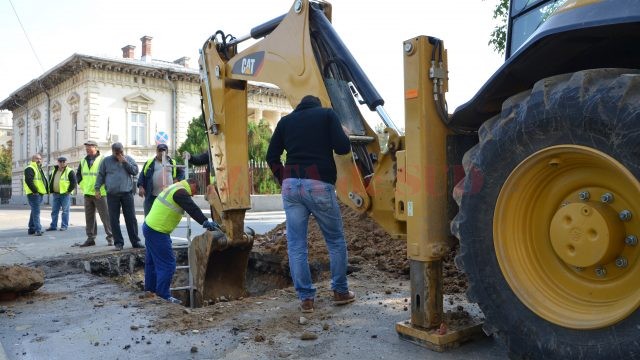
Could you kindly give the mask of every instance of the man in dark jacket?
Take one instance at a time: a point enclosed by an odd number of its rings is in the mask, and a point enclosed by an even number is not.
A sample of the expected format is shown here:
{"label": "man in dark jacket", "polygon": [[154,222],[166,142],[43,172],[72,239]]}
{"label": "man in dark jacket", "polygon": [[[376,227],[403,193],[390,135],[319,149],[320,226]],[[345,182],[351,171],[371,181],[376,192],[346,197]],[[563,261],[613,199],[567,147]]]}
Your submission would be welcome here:
{"label": "man in dark jacket", "polygon": [[24,172],[23,188],[28,200],[31,209],[29,222],[28,225],[28,235],[42,236],[42,229],[40,221],[40,206],[43,199],[43,195],[47,194],[47,190],[48,186],[47,179],[42,169],[42,158],[40,154],[36,154],[32,156],[31,161],[25,169]]}
{"label": "man in dark jacket", "polygon": [[[267,153],[266,160],[282,188],[282,195],[286,219],[287,242],[290,271],[296,291],[301,302],[300,309],[305,313],[313,312],[316,290],[312,282],[307,255],[307,231],[309,216],[313,214],[325,238],[330,258],[331,286],[334,294],[333,303],[337,306],[355,301],[355,294],[349,290],[346,276],[347,262],[347,252],[340,209],[337,203],[335,188],[337,172],[332,152],[342,155],[348,154],[351,150],[349,140],[343,129],[336,113],[331,109],[321,107],[320,99],[310,95],[304,97],[294,111],[279,121],[273,134]],[[280,157],[286,149],[286,162],[283,166]]]}
{"label": "man in dark jacket", "polygon": [[184,180],[184,168],[178,167],[176,161],[167,155],[166,160],[168,166],[164,166],[162,162],[163,154],[168,153],[168,146],[165,144],[157,144],[156,156],[148,160],[143,167],[137,182],[138,193],[140,197],[144,197],[144,215],[148,215],[154,201],[160,192],[165,188],[179,181]]}
{"label": "man in dark jacket", "polygon": [[76,186],[76,177],[74,171],[66,165],[67,159],[64,157],[58,157],[58,165],[55,165],[49,179],[49,193],[53,195],[51,217],[52,221],[49,227],[45,231],[54,231],[57,229],[58,215],[61,209],[62,211],[60,232],[68,229],[71,194]]}

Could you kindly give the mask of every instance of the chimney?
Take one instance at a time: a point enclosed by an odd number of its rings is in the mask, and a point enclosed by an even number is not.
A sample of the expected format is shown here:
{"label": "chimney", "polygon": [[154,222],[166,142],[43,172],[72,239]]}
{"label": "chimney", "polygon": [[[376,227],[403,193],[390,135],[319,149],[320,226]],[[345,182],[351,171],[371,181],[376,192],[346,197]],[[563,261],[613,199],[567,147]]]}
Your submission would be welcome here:
{"label": "chimney", "polygon": [[147,62],[151,62],[152,57],[151,47],[151,43],[152,37],[148,36],[144,36],[140,39],[142,43],[142,53],[141,60]]}
{"label": "chimney", "polygon": [[123,58],[129,59],[133,59],[134,57],[134,52],[135,46],[131,45],[128,45],[122,48],[123,54]]}
{"label": "chimney", "polygon": [[190,65],[190,58],[188,57],[182,57],[174,61],[174,63],[182,66],[188,68]]}

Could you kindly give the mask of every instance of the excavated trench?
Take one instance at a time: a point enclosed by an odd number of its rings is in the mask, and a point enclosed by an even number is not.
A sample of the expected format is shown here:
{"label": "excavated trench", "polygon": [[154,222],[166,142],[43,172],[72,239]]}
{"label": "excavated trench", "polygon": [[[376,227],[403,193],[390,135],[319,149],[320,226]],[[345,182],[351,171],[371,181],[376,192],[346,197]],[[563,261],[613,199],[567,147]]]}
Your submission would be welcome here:
{"label": "excavated trench", "polygon": [[[110,252],[89,254],[79,257],[68,256],[49,260],[36,264],[58,272],[66,268],[79,269],[97,276],[102,277],[139,291],[144,291],[144,251],[134,250],[126,250],[118,253]],[[289,274],[288,265],[285,259],[278,255],[252,251],[249,256],[246,278],[246,293],[248,297],[261,295],[271,290],[289,287],[292,283]],[[177,269],[172,282],[171,288],[188,285],[188,269]],[[328,270],[327,265],[313,262],[310,264],[313,280],[317,281],[323,278]],[[181,300],[183,305],[190,306],[190,299],[188,290],[176,290],[171,295]],[[175,250],[177,265],[188,265],[187,248]],[[203,305],[207,306],[222,301],[230,301],[222,297],[217,299],[207,299]]]}

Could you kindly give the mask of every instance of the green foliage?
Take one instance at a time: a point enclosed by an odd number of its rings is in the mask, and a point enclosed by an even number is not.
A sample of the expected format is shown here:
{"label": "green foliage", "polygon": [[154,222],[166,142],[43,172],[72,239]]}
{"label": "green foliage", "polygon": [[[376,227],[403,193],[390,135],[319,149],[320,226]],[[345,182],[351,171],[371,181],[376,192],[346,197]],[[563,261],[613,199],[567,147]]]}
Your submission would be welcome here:
{"label": "green foliage", "polygon": [[6,148],[3,144],[0,148],[0,184],[10,184],[12,176],[12,149],[11,142],[10,140]]}
{"label": "green foliage", "polygon": [[262,194],[272,194],[279,193],[279,187],[272,175],[270,170],[265,162],[267,150],[271,139],[272,133],[268,123],[263,118],[256,123],[251,121],[248,125],[248,136],[249,158],[251,165],[251,176],[253,193]]}
{"label": "green foliage", "polygon": [[499,0],[494,10],[493,15],[493,19],[496,19],[498,22],[491,34],[488,44],[489,45],[493,46],[493,50],[503,55],[506,49],[507,30],[507,26],[509,5],[509,0]]}
{"label": "green foliage", "polygon": [[[248,144],[249,158],[251,165],[251,176],[253,193],[262,194],[270,194],[279,193],[279,188],[265,162],[266,154],[272,134],[268,123],[261,119],[258,123],[248,122]],[[207,130],[202,116],[197,118],[193,118],[188,127],[186,140],[179,148],[175,158],[180,163],[184,162],[182,155],[186,150],[191,154],[199,154],[208,150]]]}
{"label": "green foliage", "polygon": [[193,118],[188,127],[186,140],[179,147],[175,158],[179,163],[183,162],[182,154],[186,151],[192,154],[199,154],[207,150],[208,144],[207,133],[202,114],[199,118]]}

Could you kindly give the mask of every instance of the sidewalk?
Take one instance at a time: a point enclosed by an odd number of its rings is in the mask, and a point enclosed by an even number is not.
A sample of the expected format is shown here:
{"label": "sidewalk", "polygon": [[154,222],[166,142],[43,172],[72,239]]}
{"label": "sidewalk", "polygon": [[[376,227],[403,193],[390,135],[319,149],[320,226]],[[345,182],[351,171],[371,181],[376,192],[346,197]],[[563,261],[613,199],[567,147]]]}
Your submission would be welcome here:
{"label": "sidewalk", "polygon": [[[29,205],[8,205],[2,204],[0,208],[0,265],[23,264],[42,259],[68,255],[83,255],[88,253],[109,252],[115,248],[106,245],[104,228],[98,216],[98,233],[95,246],[81,248],[73,245],[77,243],[83,243],[86,239],[84,210],[82,206],[72,206],[70,214],[69,227],[67,231],[45,231],[43,235],[38,237],[26,234],[30,213]],[[285,221],[284,211],[271,211],[269,212],[247,212],[245,218],[245,225],[252,228],[258,234],[263,234]],[[41,208],[40,220],[43,230],[49,227],[51,207],[46,205]],[[175,243],[186,241],[187,228],[177,228],[171,235]],[[144,242],[141,229],[144,219],[142,207],[137,207],[136,212],[140,238]],[[120,218],[121,231],[125,239],[125,249],[129,249],[131,245],[128,239],[124,219]],[[200,225],[191,221],[192,236],[196,236],[204,231]],[[204,214],[210,218],[210,209],[203,209]],[[182,225],[187,225],[185,220]]]}

